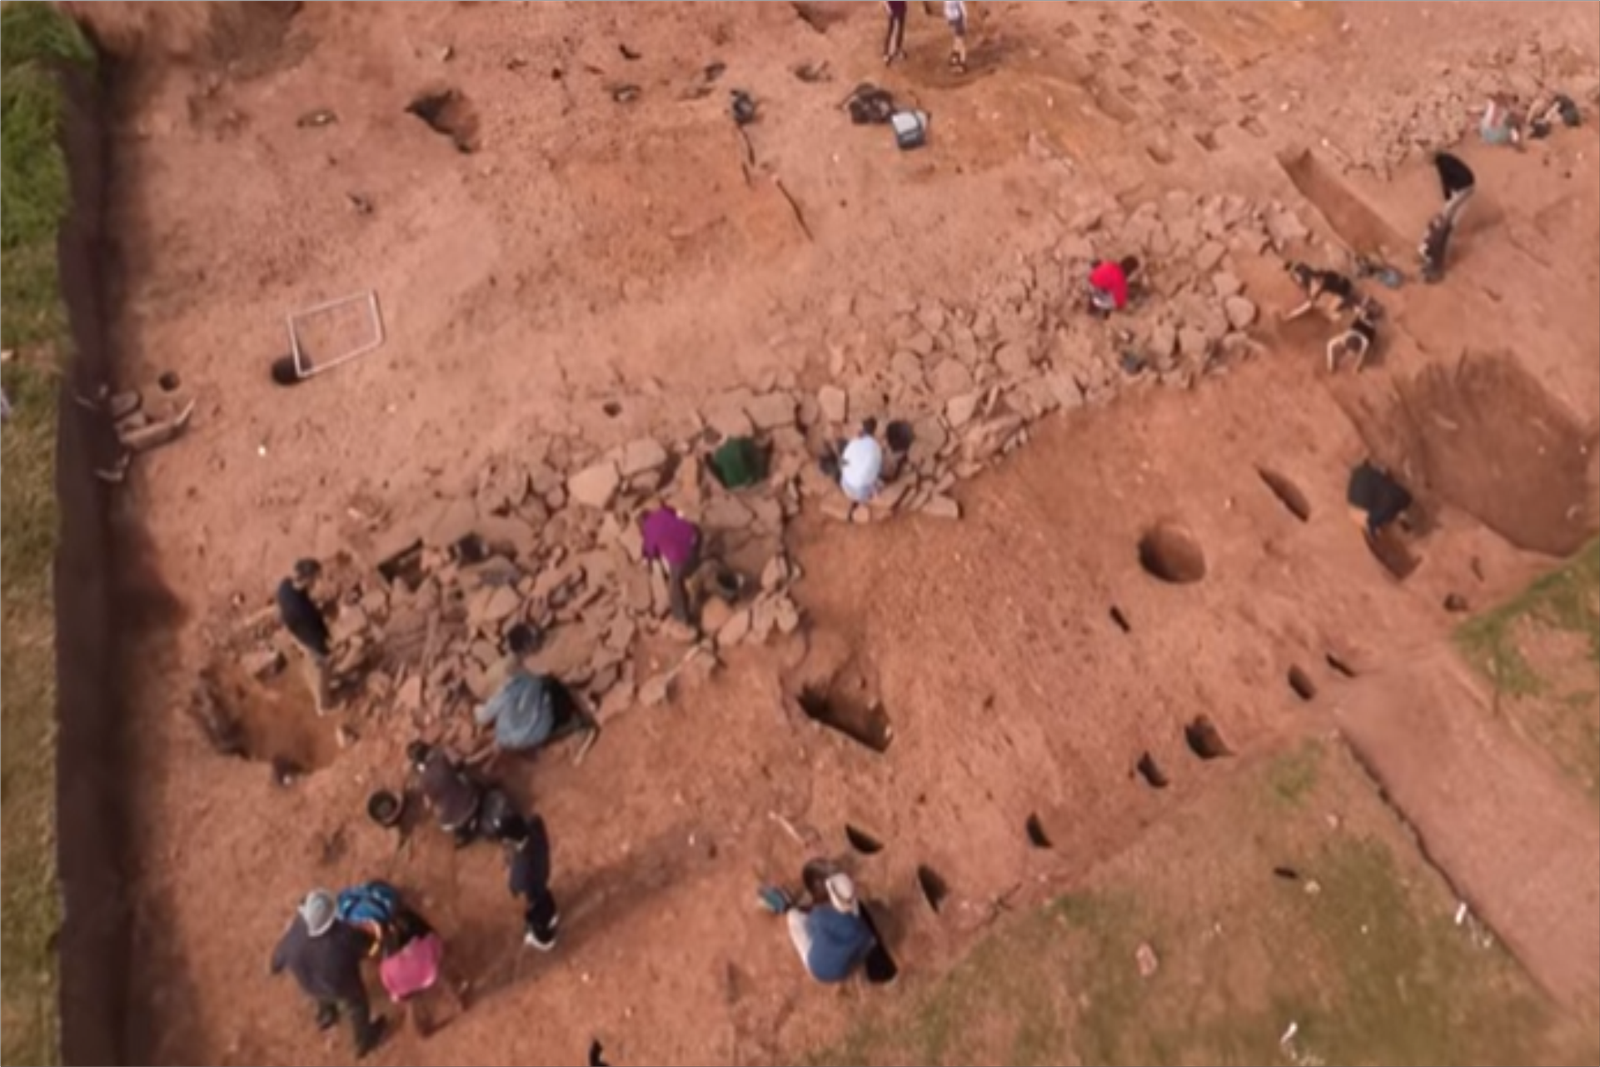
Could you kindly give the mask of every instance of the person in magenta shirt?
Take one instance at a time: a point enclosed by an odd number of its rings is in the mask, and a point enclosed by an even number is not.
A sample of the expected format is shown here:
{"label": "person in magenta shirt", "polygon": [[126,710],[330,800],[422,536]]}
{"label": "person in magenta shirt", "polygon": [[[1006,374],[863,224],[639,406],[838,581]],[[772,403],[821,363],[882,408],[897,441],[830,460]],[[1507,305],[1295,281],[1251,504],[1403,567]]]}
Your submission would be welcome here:
{"label": "person in magenta shirt", "polygon": [[668,569],[670,599],[672,615],[679,622],[691,626],[687,580],[700,563],[701,534],[698,528],[669,507],[664,506],[646,513],[641,519],[642,553],[645,560],[662,562]]}
{"label": "person in magenta shirt", "polygon": [[1125,308],[1128,301],[1130,280],[1139,270],[1140,264],[1137,257],[1129,256],[1116,263],[1108,260],[1099,261],[1093,265],[1089,278],[1091,309],[1103,315]]}

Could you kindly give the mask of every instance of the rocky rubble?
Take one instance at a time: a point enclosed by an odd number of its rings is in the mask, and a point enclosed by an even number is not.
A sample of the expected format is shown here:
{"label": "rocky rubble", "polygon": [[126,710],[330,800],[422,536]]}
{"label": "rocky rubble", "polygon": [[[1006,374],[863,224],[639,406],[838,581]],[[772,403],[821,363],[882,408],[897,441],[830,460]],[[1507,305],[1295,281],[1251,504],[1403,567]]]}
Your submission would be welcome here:
{"label": "rocky rubble", "polygon": [[[875,522],[912,512],[947,521],[963,517],[953,489],[1026,444],[1038,419],[1110,401],[1126,386],[1144,380],[1186,387],[1249,347],[1257,310],[1239,278],[1239,259],[1286,248],[1308,236],[1305,225],[1282,205],[1174,192],[1126,211],[1111,204],[1084,206],[1051,254],[1022,259],[967,307],[898,296],[886,324],[863,329],[849,300],[834,310],[826,330],[831,379],[813,392],[776,379],[707,397],[679,439],[638,438],[606,451],[564,436],[533,441],[522,455],[496,457],[471,485],[403,515],[374,515],[346,553],[324,563],[340,669],[365,679],[355,704],[380,720],[399,716],[407,729],[470,745],[473,705],[491,695],[511,627],[531,625],[543,638],[529,665],[559,678],[606,716],[667,699],[684,673],[701,678],[716,666],[716,653],[796,633],[803,620],[789,589],[801,575],[783,550],[785,524],[807,508],[845,523]],[[708,600],[699,644],[668,669],[641,678],[637,643],[646,633],[693,640],[670,623],[666,578],[642,564],[637,516],[656,500],[673,505],[724,546],[768,560],[733,601]],[[884,490],[870,507],[853,507],[817,464],[820,454],[867,416],[905,421],[915,435],[907,452],[891,458]],[[1134,253],[1148,264],[1143,296],[1108,322],[1086,314],[1082,287],[1093,259]],[[726,435],[755,436],[769,453],[769,477],[759,486],[729,493],[710,475],[705,461],[713,444]],[[283,635],[267,650],[255,625],[249,669],[265,675],[282,668]]]}
{"label": "rocky rubble", "polygon": [[1431,60],[1419,85],[1404,94],[1353,93],[1348,106],[1336,114],[1349,144],[1324,144],[1348,167],[1369,170],[1387,179],[1408,160],[1454,146],[1476,130],[1483,108],[1492,93],[1514,93],[1525,105],[1546,90],[1564,92],[1584,107],[1600,103],[1596,90],[1600,85],[1591,63],[1560,45],[1547,48],[1535,33],[1519,43],[1508,43],[1489,53],[1470,56],[1456,62],[1446,59]]}

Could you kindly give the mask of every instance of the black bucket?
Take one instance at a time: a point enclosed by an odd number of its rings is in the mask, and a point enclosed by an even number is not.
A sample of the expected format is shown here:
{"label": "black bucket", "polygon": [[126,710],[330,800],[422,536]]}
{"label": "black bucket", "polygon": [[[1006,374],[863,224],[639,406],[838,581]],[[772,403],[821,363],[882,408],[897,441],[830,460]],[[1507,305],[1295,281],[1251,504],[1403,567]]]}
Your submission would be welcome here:
{"label": "black bucket", "polygon": [[300,375],[294,354],[286,354],[274,360],[270,368],[270,374],[274,383],[281,386],[290,386],[298,384],[305,379]]}
{"label": "black bucket", "polygon": [[403,796],[386,789],[379,789],[370,794],[367,801],[367,812],[372,821],[383,828],[393,828],[399,824],[404,814],[405,804]]}

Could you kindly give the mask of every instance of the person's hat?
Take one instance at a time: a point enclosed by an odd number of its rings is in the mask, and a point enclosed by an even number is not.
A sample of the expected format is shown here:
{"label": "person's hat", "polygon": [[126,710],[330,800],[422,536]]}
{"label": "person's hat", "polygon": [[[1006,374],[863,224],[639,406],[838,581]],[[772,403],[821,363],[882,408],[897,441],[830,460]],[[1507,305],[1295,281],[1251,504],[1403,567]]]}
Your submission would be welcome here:
{"label": "person's hat", "polygon": [[316,938],[323,936],[332,928],[337,916],[336,900],[329,891],[318,889],[308,893],[298,910],[311,937]]}
{"label": "person's hat", "polygon": [[858,905],[856,890],[853,881],[848,874],[840,872],[829,876],[825,883],[830,900],[836,910],[851,914],[857,913]]}
{"label": "person's hat", "polygon": [[322,568],[319,562],[312,558],[302,558],[294,564],[294,577],[300,584],[308,584],[320,576]]}

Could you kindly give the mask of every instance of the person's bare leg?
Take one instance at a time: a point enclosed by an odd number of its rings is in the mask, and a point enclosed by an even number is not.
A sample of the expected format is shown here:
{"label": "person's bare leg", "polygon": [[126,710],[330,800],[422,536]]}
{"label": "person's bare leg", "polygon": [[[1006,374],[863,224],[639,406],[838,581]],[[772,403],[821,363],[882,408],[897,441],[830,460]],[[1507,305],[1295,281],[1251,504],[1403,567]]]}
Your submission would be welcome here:
{"label": "person's bare leg", "polygon": [[154,422],[134,430],[123,432],[119,431],[118,436],[124,447],[131,452],[139,453],[167,444],[181,436],[185,430],[197,403],[191,400],[179,414],[172,419],[159,422]]}
{"label": "person's bare leg", "polygon": [[1370,344],[1365,337],[1356,333],[1351,339],[1351,345],[1356,355],[1355,369],[1358,374],[1364,370],[1370,349]]}
{"label": "person's bare leg", "polygon": [[1293,321],[1303,316],[1313,309],[1315,305],[1315,298],[1308,300],[1301,305],[1290,311],[1280,316],[1280,321],[1285,322]]}

